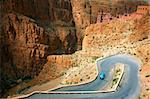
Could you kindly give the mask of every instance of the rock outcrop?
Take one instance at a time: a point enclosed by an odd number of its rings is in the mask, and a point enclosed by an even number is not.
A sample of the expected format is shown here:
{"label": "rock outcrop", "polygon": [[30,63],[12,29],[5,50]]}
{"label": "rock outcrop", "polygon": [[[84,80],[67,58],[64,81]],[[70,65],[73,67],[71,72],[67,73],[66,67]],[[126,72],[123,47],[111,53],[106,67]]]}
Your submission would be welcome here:
{"label": "rock outcrop", "polygon": [[77,37],[76,36],[75,29],[70,28],[72,27],[67,27],[55,26],[55,27],[54,31],[48,31],[49,39],[50,53],[53,54],[65,54],[63,53],[69,54],[75,52],[76,50]]}
{"label": "rock outcrop", "polygon": [[96,48],[101,49],[102,46],[107,46],[107,47],[111,46],[115,46],[120,44],[120,45],[127,42],[132,42],[130,43],[141,41],[149,38],[150,33],[150,29],[148,25],[149,25],[149,15],[142,15],[142,16],[138,14],[134,13],[133,14],[126,16],[120,16],[120,18],[115,18],[108,22],[99,23],[93,24],[87,27],[85,31],[85,36],[83,40],[83,50],[91,49],[95,49]]}
{"label": "rock outcrop", "polygon": [[107,20],[111,20],[113,16],[114,17],[118,17],[118,19],[120,15],[124,15],[129,14],[135,12],[138,5],[147,5],[147,2],[145,1],[134,1],[116,0],[111,0],[113,1],[105,0],[80,0],[82,1],[76,0],[71,0],[72,10],[74,20],[76,29],[76,33],[78,40],[78,49],[82,49],[82,42],[85,35],[84,33],[86,28],[91,24],[95,24],[100,17],[101,22],[105,20],[106,16],[107,18]]}
{"label": "rock outcrop", "polygon": [[3,13],[6,13],[14,11],[18,13],[22,14],[29,17],[40,21],[41,22],[46,22],[50,23],[52,21],[56,21],[60,19],[61,20],[68,22],[68,21],[72,21],[71,10],[71,5],[69,1],[70,0],[57,0],[59,1],[51,0],[45,0],[43,3],[43,0],[37,0],[39,1],[33,0],[18,0],[20,1],[16,0],[4,0],[0,1],[2,2],[2,7]]}
{"label": "rock outcrop", "polygon": [[1,47],[0,53],[1,57],[0,63],[1,69],[0,73],[2,74],[0,81],[1,86],[3,86],[0,90],[1,94],[4,89],[8,90],[7,89],[17,84],[18,79],[22,79],[19,82],[27,78],[33,78],[39,74],[43,67],[46,62],[47,56],[47,55],[52,54],[62,54],[64,53],[69,54],[75,52],[77,47],[76,44],[77,40],[75,26],[73,18],[72,11],[71,2],[68,0],[61,0],[57,1],[53,0],[47,0],[43,2],[42,0],[34,1],[36,0],[1,0],[0,3],[1,19],[3,19],[0,24],[1,29],[0,33],[1,40],[0,44],[1,43],[0,47]]}
{"label": "rock outcrop", "polygon": [[75,22],[76,30],[76,32],[78,40],[78,49],[81,49],[82,47],[82,41],[84,36],[83,32],[84,33],[85,28],[89,25],[90,25],[90,11],[91,11],[89,2],[87,0],[83,0],[79,2],[78,0],[71,0],[72,8],[73,17]]}
{"label": "rock outcrop", "polygon": [[5,88],[7,85],[8,89],[10,84],[11,85],[17,83],[16,80],[20,79],[22,80],[26,78],[27,77],[32,78],[37,75],[41,70],[46,61],[46,56],[47,58],[49,46],[47,45],[48,41],[48,39],[46,33],[45,33],[43,28],[36,25],[33,20],[30,19],[24,16],[19,15],[11,13],[11,14],[6,15],[3,19],[2,24],[2,28],[1,35],[2,39],[1,48],[1,75],[2,73],[1,79],[2,83],[1,83]]}
{"label": "rock outcrop", "polygon": [[129,39],[132,43],[133,42],[141,41],[150,37],[150,29],[149,24],[150,26],[150,19],[149,21],[150,17],[150,16],[146,15],[141,19],[142,20],[136,21],[135,21],[134,25],[135,23],[134,30],[135,30],[129,37]]}
{"label": "rock outcrop", "polygon": [[6,15],[5,14],[12,12],[18,13],[22,15],[24,15],[31,18],[35,20],[35,21],[39,26],[43,27],[49,36],[47,37],[49,37],[50,53],[53,54],[72,53],[76,51],[76,45],[77,41],[76,32],[75,26],[72,13],[72,9],[71,2],[68,0],[57,0],[59,1],[51,0],[45,0],[44,2],[41,0],[35,1],[37,0],[19,0],[21,1],[13,0],[6,0],[4,1],[0,1],[2,7],[0,8],[2,12],[2,17]]}
{"label": "rock outcrop", "polygon": [[[50,55],[47,57],[47,61],[46,63],[43,67],[43,68],[38,77],[35,78],[35,80],[36,80],[40,83],[42,83],[51,80],[49,79],[53,80],[51,79],[56,79],[56,78],[61,76],[64,75],[64,71],[68,70],[71,66],[72,67],[74,62],[72,56],[70,55]],[[44,78],[46,79],[43,79]]]}
{"label": "rock outcrop", "polygon": [[[136,1],[128,2],[124,0],[111,0],[111,2],[107,0],[43,0],[24,0],[0,0],[0,13],[2,21],[0,21],[0,68],[0,87],[0,91],[1,95],[8,89],[22,82],[27,79],[33,79],[38,82],[30,85],[32,85],[54,79],[63,75],[64,71],[71,67],[76,61],[71,60],[75,58],[70,55],[60,55],[63,54],[69,54],[73,53],[77,50],[83,49],[81,52],[77,51],[80,55],[79,59],[82,55],[86,57],[95,56],[99,57],[103,55],[102,49],[109,51],[114,46],[119,48],[118,45],[122,48],[127,47],[123,45],[124,42],[131,44],[145,40],[150,37],[149,34],[149,26],[148,17],[143,18],[143,20],[136,22],[134,18],[129,15],[131,13],[136,11],[137,5],[147,5],[146,1]],[[76,65],[81,63],[79,61]],[[97,49],[97,52],[94,51]],[[122,20],[125,18],[126,20]]]}

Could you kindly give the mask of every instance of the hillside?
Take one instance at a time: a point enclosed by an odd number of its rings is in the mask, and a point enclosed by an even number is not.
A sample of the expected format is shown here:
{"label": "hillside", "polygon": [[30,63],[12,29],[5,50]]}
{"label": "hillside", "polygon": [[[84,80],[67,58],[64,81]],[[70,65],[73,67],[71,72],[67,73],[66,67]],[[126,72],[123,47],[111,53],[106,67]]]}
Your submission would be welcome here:
{"label": "hillside", "polygon": [[[112,0],[112,2],[103,0],[89,0],[91,1],[83,0],[57,0],[45,0],[45,3],[41,0],[1,0],[0,2],[1,8],[0,8],[2,20],[0,23],[1,30],[0,31],[0,48],[1,46],[0,55],[0,86],[2,86],[0,89],[0,97],[6,97],[10,95],[17,95],[31,92],[36,90],[32,86],[38,85],[42,85],[46,82],[57,83],[49,87],[51,87],[55,87],[59,84],[78,84],[92,80],[96,77],[97,73],[95,63],[96,58],[104,58],[111,55],[118,54],[129,54],[137,57],[140,62],[141,60],[141,70],[140,74],[142,85],[142,97],[147,97],[149,88],[149,79],[144,76],[150,74],[149,61],[150,63],[150,30],[149,23],[150,16],[148,13],[144,13],[140,14],[136,12],[138,6],[143,5],[145,6],[150,5],[145,1],[138,1],[134,0],[128,2],[124,0]],[[69,77],[70,71],[74,72]],[[30,89],[31,87],[31,91],[26,91],[26,89]],[[42,90],[46,90],[48,87],[41,89]],[[40,88],[36,87],[39,91]]]}

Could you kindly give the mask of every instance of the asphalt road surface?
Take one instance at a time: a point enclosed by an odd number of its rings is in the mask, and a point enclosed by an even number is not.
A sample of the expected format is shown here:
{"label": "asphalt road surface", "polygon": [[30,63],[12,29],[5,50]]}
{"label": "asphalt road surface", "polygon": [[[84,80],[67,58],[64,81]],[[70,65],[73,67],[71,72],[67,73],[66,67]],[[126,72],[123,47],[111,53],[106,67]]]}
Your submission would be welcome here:
{"label": "asphalt road surface", "polygon": [[[33,99],[137,99],[140,92],[140,81],[138,76],[139,68],[140,67],[139,63],[134,57],[126,55],[114,55],[116,56],[111,56],[107,58],[100,60],[97,61],[97,64],[99,72],[103,71],[106,73],[106,77],[105,80],[100,80],[98,76],[93,82],[86,84],[77,86],[60,88],[61,89],[54,90],[55,92],[60,91],[66,92],[70,92],[70,94],[66,93],[60,94],[55,93],[51,94],[47,93],[36,93],[26,98]],[[108,85],[108,81],[112,79],[112,76],[110,72],[113,67],[117,63],[121,63],[125,64],[125,71],[122,80],[120,84],[120,87],[117,88],[117,91],[113,92],[105,93],[92,93],[92,91],[98,91],[102,89],[107,83]],[[76,92],[80,92],[81,90],[81,93],[74,93]],[[87,93],[85,93],[89,91],[91,92]]]}

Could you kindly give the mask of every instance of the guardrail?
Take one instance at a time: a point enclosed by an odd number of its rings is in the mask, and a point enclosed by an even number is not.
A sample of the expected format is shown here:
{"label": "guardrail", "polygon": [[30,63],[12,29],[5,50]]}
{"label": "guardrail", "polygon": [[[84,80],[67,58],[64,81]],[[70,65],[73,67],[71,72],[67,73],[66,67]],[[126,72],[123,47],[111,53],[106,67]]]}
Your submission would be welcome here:
{"label": "guardrail", "polygon": [[109,90],[111,91],[60,91],[54,92],[56,91],[51,92],[43,91],[35,91],[29,94],[16,97],[10,98],[8,96],[8,99],[18,99],[27,98],[35,94],[89,94],[102,93],[107,93],[116,92],[113,90]]}

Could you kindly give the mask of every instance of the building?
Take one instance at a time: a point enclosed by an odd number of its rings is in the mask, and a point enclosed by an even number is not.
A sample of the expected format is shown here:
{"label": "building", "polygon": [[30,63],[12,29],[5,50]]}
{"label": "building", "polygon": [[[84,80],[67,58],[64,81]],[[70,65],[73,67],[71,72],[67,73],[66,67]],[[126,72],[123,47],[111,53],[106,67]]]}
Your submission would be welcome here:
{"label": "building", "polygon": [[106,22],[110,22],[108,21],[112,20],[112,17],[110,13],[106,13],[104,12],[100,13],[100,11],[97,16],[97,23]]}
{"label": "building", "polygon": [[150,6],[138,6],[137,9],[136,13],[141,14],[145,14],[150,13]]}

